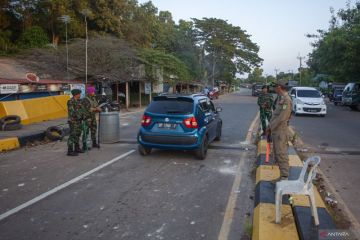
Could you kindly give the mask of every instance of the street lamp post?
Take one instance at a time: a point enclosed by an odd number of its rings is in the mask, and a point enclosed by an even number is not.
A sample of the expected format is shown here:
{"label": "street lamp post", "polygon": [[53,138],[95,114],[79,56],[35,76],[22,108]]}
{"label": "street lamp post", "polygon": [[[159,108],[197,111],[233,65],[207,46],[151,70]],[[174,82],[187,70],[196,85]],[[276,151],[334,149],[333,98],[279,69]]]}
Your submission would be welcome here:
{"label": "street lamp post", "polygon": [[277,82],[277,74],[279,70],[280,69],[275,68],[274,71],[275,69],[275,78]]}
{"label": "street lamp post", "polygon": [[305,58],[301,56],[300,57],[300,52],[297,58],[297,60],[298,58],[300,63],[299,72],[299,84],[301,87],[302,73],[302,60]]}
{"label": "street lamp post", "polygon": [[87,17],[90,13],[91,12],[87,9],[83,9],[85,10],[82,10],[82,14],[84,15],[85,19],[85,32],[86,36],[85,45],[85,83],[87,86],[88,76],[88,38],[87,21]]}
{"label": "street lamp post", "polygon": [[59,17],[59,20],[63,22],[64,24],[65,22],[66,34],[66,62],[67,76],[67,80],[69,80],[69,60],[68,45],[68,41],[67,28],[68,22],[69,24],[71,20],[70,16],[66,15],[61,15],[63,16]]}

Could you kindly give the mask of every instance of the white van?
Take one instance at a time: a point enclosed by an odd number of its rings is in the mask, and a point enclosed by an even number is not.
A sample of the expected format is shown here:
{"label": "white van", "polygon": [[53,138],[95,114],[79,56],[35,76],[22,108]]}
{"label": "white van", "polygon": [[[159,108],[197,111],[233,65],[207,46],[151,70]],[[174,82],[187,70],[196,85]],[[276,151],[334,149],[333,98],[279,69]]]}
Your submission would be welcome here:
{"label": "white van", "polygon": [[293,103],[293,107],[292,109],[295,114],[295,115],[302,114],[307,114],[318,115],[323,117],[325,116],[327,112],[327,108],[324,100],[324,96],[322,96],[321,92],[314,88],[310,87],[295,87],[291,89],[290,95],[292,99]]}

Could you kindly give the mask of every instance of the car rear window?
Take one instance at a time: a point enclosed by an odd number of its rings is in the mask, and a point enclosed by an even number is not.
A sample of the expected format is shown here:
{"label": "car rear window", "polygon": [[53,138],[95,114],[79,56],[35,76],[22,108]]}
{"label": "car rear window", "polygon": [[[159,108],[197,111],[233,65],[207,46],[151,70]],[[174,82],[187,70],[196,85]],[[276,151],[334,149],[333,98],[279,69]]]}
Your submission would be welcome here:
{"label": "car rear window", "polygon": [[343,92],[343,90],[341,89],[337,89],[333,92],[336,94],[339,94]]}
{"label": "car rear window", "polygon": [[147,109],[148,112],[160,114],[188,114],[192,113],[193,109],[193,100],[189,98],[180,98],[182,97],[174,98],[160,97],[156,97],[150,104]]}
{"label": "car rear window", "polygon": [[320,93],[318,91],[314,90],[298,90],[297,92],[297,96],[300,97],[318,98],[321,97]]}

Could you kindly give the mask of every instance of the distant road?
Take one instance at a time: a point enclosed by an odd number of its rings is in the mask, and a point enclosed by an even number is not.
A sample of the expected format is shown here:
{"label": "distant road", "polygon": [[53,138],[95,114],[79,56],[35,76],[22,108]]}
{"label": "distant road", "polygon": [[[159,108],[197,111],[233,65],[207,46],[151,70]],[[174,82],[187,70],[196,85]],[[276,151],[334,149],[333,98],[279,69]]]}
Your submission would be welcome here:
{"label": "distant road", "polygon": [[328,115],[323,118],[315,116],[293,116],[291,120],[291,124],[304,142],[309,151],[322,156],[321,169],[328,178],[348,207],[359,223],[360,221],[360,193],[359,188],[360,176],[359,172],[360,166],[360,112],[356,111],[351,111],[348,107],[336,106],[332,103],[328,103]]}

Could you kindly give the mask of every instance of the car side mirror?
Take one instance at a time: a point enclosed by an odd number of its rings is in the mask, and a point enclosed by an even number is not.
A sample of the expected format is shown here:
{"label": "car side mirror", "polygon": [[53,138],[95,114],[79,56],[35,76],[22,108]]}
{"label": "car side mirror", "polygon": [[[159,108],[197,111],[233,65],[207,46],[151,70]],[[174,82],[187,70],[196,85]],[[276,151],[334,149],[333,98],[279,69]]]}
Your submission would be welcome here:
{"label": "car side mirror", "polygon": [[325,95],[322,95],[322,98],[325,98]]}
{"label": "car side mirror", "polygon": [[295,94],[291,94],[291,97],[294,98],[295,98]]}
{"label": "car side mirror", "polygon": [[221,112],[222,110],[222,108],[221,107],[217,107],[216,110],[216,112]]}

